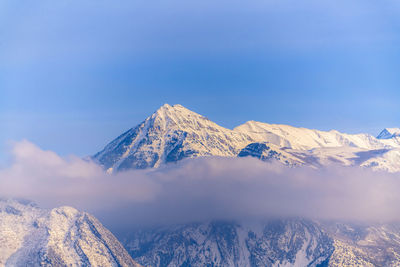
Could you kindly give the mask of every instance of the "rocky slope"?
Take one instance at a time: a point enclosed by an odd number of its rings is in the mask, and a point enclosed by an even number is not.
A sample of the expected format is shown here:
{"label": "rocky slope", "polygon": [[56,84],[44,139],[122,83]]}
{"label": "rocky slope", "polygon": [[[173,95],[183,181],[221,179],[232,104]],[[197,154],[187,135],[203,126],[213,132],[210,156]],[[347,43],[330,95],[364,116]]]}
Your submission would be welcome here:
{"label": "rocky slope", "polygon": [[117,239],[92,216],[70,207],[62,207],[50,210],[44,210],[31,203],[12,200],[0,200],[0,266],[128,266],[140,266],[129,255]]}

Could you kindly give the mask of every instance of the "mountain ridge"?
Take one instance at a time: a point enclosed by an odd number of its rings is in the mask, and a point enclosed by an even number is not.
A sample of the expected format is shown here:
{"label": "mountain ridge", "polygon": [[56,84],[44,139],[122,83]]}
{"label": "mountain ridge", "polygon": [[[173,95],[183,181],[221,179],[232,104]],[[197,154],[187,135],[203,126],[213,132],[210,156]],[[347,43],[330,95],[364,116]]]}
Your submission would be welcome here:
{"label": "mountain ridge", "polygon": [[[400,139],[397,135],[397,128],[385,128],[377,138],[369,134],[346,134],[335,130],[323,131],[280,124],[271,124],[254,121],[249,121],[236,127],[232,130],[221,126],[201,115],[186,108],[179,104],[174,105],[164,104],[150,116],[112,141],[101,151],[90,157],[96,162],[101,165],[109,172],[115,172],[133,169],[139,169],[152,168],[187,158],[210,156],[235,157],[244,154],[241,150],[246,149],[248,156],[259,155],[256,151],[251,152],[249,148],[261,147],[256,144],[268,144],[270,151],[260,158],[264,160],[276,160],[291,166],[302,165],[310,165],[316,167],[338,163],[348,166],[355,165],[393,171],[400,171],[400,165],[394,160],[400,156]],[[375,151],[385,151],[390,153],[377,157]],[[360,161],[360,152],[363,156]],[[370,155],[369,159],[364,155]]]}

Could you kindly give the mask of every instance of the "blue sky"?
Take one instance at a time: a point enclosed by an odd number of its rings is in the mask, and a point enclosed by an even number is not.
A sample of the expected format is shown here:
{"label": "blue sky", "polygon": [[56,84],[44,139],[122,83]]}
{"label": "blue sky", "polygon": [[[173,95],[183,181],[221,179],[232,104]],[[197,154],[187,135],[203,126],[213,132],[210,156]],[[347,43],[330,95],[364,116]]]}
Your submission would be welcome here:
{"label": "blue sky", "polygon": [[88,155],[96,152],[117,135],[141,121],[164,103],[181,104],[229,128],[250,120],[287,124],[325,130],[335,129],[346,132],[366,132],[377,134],[384,127],[400,127],[399,111],[400,95],[400,1],[344,1],[232,0],[210,1],[163,0],[65,1],[12,1],[0,0],[0,155],[4,153],[8,140],[28,139],[43,148],[53,150],[63,155],[68,154]]}

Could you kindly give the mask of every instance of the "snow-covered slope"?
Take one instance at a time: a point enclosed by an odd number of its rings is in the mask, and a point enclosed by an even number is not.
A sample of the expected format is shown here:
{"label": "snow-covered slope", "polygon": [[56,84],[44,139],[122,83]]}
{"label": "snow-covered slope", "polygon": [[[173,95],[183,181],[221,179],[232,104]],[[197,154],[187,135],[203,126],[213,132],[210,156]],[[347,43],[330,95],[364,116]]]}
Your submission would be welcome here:
{"label": "snow-covered slope", "polygon": [[383,150],[381,152],[376,155],[374,155],[361,163],[360,165],[364,167],[368,167],[377,170],[382,170],[390,172],[400,172],[400,148],[395,148],[397,149]]}
{"label": "snow-covered slope", "polygon": [[284,125],[272,124],[250,121],[231,130],[220,126],[204,117],[179,105],[172,106],[165,104],[142,123],[126,132],[107,145],[103,150],[92,157],[97,162],[110,172],[131,169],[139,169],[157,167],[163,164],[178,161],[182,159],[203,156],[221,156],[225,157],[246,156],[251,156],[266,160],[276,160],[290,166],[305,165],[319,167],[331,164],[342,164],[348,166],[352,165],[370,167],[374,169],[381,169],[394,172],[400,170],[399,152],[400,146],[400,129],[394,128],[384,129],[377,139],[369,134],[346,134],[334,130],[328,131],[321,131]]}
{"label": "snow-covered slope", "polygon": [[[269,157],[261,157],[261,159],[274,158],[290,166],[297,165],[306,165],[316,167],[338,164],[346,166],[359,166],[368,167],[377,170],[383,170],[391,172],[396,172],[400,171],[400,138],[397,134],[400,129],[384,129],[377,138],[367,134],[346,134],[333,130],[328,132],[303,128],[298,128],[286,125],[280,125],[263,123],[251,121],[235,128],[234,130],[249,135],[252,139],[267,140],[267,144],[274,152],[273,156],[269,151]],[[251,148],[256,143],[248,145],[246,149]],[[258,157],[251,153],[247,153],[251,156]],[[240,152],[239,156],[244,153]]]}
{"label": "snow-covered slope", "polygon": [[345,134],[334,130],[328,131],[322,131],[304,128],[299,128],[287,125],[272,124],[250,121],[237,127],[233,130],[251,136],[253,140],[267,141],[281,147],[286,147],[299,150],[306,150],[323,147],[340,147],[347,146],[365,149],[375,149],[396,147],[400,147],[398,140],[380,140],[368,134]]}
{"label": "snow-covered slope", "polygon": [[93,158],[110,171],[116,170],[137,169],[156,167],[163,163],[174,162],[189,157],[208,156],[212,155],[217,156],[236,156],[242,148],[252,141],[247,135],[224,128],[206,118],[179,105],[171,106],[166,104],[137,126],[129,130],[110,143],[100,152],[96,154]]}
{"label": "snow-covered slope", "polygon": [[140,266],[129,255],[117,239],[92,216],[70,207],[63,207],[50,210],[44,210],[31,203],[12,200],[0,200],[0,266]]}
{"label": "snow-covered slope", "polygon": [[371,225],[363,224],[364,225],[356,224],[330,223],[321,225],[324,230],[334,241],[334,251],[329,260],[328,266],[337,267],[368,266],[400,266],[400,224]]}

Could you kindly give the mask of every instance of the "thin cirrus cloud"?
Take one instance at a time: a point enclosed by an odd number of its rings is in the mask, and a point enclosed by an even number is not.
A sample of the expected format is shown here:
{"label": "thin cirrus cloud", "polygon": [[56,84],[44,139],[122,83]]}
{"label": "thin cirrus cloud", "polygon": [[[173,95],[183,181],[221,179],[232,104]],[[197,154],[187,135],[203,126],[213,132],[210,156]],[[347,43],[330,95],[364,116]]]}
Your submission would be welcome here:
{"label": "thin cirrus cloud", "polygon": [[62,205],[69,205],[91,212],[102,220],[110,229],[122,229],[129,227],[144,225],[192,222],[216,219],[237,220],[259,218],[299,216],[314,219],[386,222],[400,220],[399,194],[400,184],[400,175],[353,167],[331,167],[320,170],[305,167],[288,168],[278,163],[267,163],[251,158],[218,158],[214,157],[193,159],[151,170],[134,170],[110,175],[105,173],[101,168],[92,162],[75,157],[62,158],[53,152],[43,150],[28,141],[15,143],[12,151],[13,159],[10,165],[0,170],[0,196],[4,198],[21,198],[33,200],[43,207],[52,207]]}

